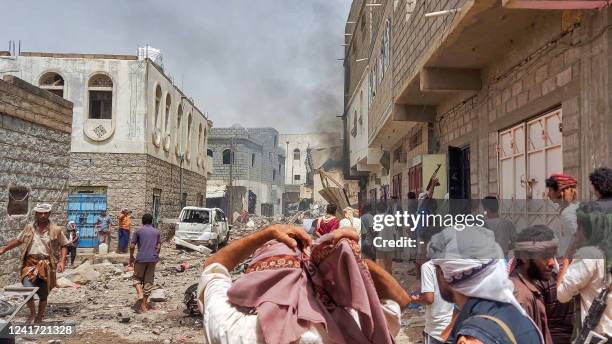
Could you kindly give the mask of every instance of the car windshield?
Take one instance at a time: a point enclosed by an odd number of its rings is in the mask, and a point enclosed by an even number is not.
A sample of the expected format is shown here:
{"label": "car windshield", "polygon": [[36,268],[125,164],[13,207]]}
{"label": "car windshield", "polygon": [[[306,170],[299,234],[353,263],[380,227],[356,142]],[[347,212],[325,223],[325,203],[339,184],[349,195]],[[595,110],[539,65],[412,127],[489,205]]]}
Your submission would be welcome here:
{"label": "car windshield", "polygon": [[190,223],[195,223],[208,224],[210,221],[210,216],[209,211],[205,210],[187,209],[188,210],[184,210],[182,215],[181,222]]}

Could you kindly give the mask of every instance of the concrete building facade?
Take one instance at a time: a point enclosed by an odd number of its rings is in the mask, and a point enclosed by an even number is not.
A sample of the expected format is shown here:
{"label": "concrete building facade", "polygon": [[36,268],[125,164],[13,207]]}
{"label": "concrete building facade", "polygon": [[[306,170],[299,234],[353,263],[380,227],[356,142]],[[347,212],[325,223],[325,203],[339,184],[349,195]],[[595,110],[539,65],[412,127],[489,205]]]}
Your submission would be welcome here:
{"label": "concrete building facade", "polygon": [[[71,190],[69,201],[75,203],[72,208],[80,209],[79,221],[86,230],[85,236],[91,235],[93,210],[85,211],[81,208],[106,208],[115,216],[124,207],[133,210],[136,224],[144,212],[152,213],[157,224],[162,225],[177,217],[182,205],[203,205],[206,191],[207,165],[206,151],[207,137],[212,123],[173,82],[159,65],[148,58],[129,55],[34,53],[23,53],[0,60],[0,69],[5,74],[15,75],[42,88],[61,96],[74,104],[74,114],[72,121],[70,184]],[[88,194],[98,203],[86,205]]]}
{"label": "concrete building facade", "polygon": [[[53,205],[52,221],[62,226],[66,224],[66,202],[69,190],[70,141],[72,116],[72,103],[56,95],[34,86],[12,76],[5,76],[0,82],[0,167],[0,246],[4,246],[9,241],[15,239],[27,223],[33,221],[32,208],[38,203],[48,203]],[[18,281],[18,260],[19,250],[14,250],[3,255],[0,267],[0,284],[5,285]]]}
{"label": "concrete building facade", "polygon": [[[447,192],[451,198],[480,198],[493,193],[504,199],[546,199],[544,178],[554,172],[566,172],[578,177],[581,198],[592,198],[587,176],[595,167],[612,165],[612,135],[612,115],[610,85],[612,71],[609,51],[612,46],[612,10],[606,7],[586,9],[585,2],[575,2],[555,10],[539,8],[538,2],[530,2],[528,8],[519,8],[516,1],[399,1],[382,1],[383,6],[364,9],[367,19],[369,10],[384,13],[385,19],[371,24],[380,27],[387,19],[391,19],[391,88],[385,88],[385,76],[375,98],[391,99],[391,111],[377,109],[377,100],[369,104],[369,148],[381,147],[389,154],[390,170],[387,188],[403,199],[408,191],[422,191],[433,167],[424,165],[427,159],[444,165]],[[450,10],[441,16],[425,17],[425,13]],[[351,111],[350,102],[344,105],[346,116]],[[372,70],[373,58],[370,54],[367,67]],[[379,177],[370,173],[369,183]],[[357,64],[352,57],[346,60],[351,65]],[[350,14],[348,21],[353,21],[355,14]],[[373,55],[378,52],[374,42]]]}
{"label": "concrete building facade", "polygon": [[210,186],[228,186],[241,187],[240,191],[234,194],[235,198],[240,198],[240,203],[232,207],[232,211],[246,210],[254,214],[267,216],[280,215],[282,208],[281,199],[284,191],[285,167],[285,151],[280,147],[278,130],[271,128],[244,128],[237,125],[229,128],[211,128],[209,137],[207,154],[212,158],[212,171],[209,182]]}

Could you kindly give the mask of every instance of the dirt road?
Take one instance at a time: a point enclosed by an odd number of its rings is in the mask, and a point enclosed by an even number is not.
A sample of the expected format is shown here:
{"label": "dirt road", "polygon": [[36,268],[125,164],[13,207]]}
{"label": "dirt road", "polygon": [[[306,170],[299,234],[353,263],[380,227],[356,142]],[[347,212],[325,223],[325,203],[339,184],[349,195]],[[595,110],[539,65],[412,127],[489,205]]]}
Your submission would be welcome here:
{"label": "dirt road", "polygon": [[[45,323],[50,324],[71,322],[76,324],[76,334],[63,337],[19,338],[18,343],[53,343],[52,340],[58,340],[62,343],[86,343],[90,344],[107,343],[204,343],[201,319],[188,316],[183,303],[185,289],[197,282],[201,273],[201,263],[207,257],[199,253],[176,250],[173,245],[165,244],[162,249],[161,258],[156,271],[156,285],[165,291],[166,301],[154,303],[157,309],[144,314],[136,314],[131,308],[135,300],[135,294],[129,273],[125,273],[121,264],[104,263],[93,265],[101,274],[97,280],[77,288],[72,287],[54,289],[49,298],[49,309]],[[413,343],[420,343],[420,333],[422,329],[414,319],[421,316],[418,310],[406,310],[404,314],[403,326],[396,342],[404,344]],[[394,273],[406,289],[414,282],[414,277],[405,273],[406,267],[405,263],[396,263]],[[191,266],[184,272],[176,272],[176,266],[185,261]],[[24,308],[19,314],[16,322],[24,323],[27,312]],[[235,238],[247,233],[236,233]]]}

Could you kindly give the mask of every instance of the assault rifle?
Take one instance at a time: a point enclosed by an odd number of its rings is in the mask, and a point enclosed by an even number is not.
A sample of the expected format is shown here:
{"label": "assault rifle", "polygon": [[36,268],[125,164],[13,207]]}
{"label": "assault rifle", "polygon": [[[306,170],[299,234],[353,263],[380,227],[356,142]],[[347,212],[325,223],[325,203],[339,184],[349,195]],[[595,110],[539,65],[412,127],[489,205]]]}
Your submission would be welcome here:
{"label": "assault rifle", "polygon": [[[577,344],[602,344],[608,342],[607,338],[598,334],[593,331],[597,325],[598,325],[607,305],[607,298],[609,293],[612,288],[612,283],[610,283],[607,288],[604,288],[594,300],[589,309],[583,323],[582,328],[575,342]],[[593,339],[600,339],[597,341],[593,341]]]}
{"label": "assault rifle", "polygon": [[440,184],[439,182],[436,182],[434,186],[433,180],[435,176],[436,177],[438,172],[441,167],[441,164],[437,164],[437,166],[429,180],[428,184],[426,188],[426,191],[429,191],[432,187],[437,186],[441,185]]}

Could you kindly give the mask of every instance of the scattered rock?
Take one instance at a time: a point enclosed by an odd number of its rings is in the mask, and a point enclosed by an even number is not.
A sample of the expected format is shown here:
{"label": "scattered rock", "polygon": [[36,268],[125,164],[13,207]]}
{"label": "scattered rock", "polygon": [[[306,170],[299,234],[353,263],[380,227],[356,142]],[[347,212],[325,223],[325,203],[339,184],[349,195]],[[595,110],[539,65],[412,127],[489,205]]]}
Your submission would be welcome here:
{"label": "scattered rock", "polygon": [[166,300],[165,294],[165,290],[160,288],[152,291],[150,297],[148,298],[152,301],[157,302],[165,302]]}
{"label": "scattered rock", "polygon": [[125,311],[123,312],[118,313],[118,318],[120,323],[129,323],[132,319],[131,315]]}
{"label": "scattered rock", "polygon": [[95,271],[93,267],[89,262],[85,262],[75,269],[70,272],[68,278],[71,282],[81,284],[86,284],[93,281],[97,280],[100,275],[97,271]]}
{"label": "scattered rock", "polygon": [[158,329],[155,329],[151,332],[156,335],[160,335],[161,333],[162,332]]}
{"label": "scattered rock", "polygon": [[62,277],[58,279],[56,283],[57,283],[57,287],[62,288],[74,287],[77,285],[66,277]]}

